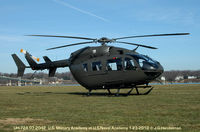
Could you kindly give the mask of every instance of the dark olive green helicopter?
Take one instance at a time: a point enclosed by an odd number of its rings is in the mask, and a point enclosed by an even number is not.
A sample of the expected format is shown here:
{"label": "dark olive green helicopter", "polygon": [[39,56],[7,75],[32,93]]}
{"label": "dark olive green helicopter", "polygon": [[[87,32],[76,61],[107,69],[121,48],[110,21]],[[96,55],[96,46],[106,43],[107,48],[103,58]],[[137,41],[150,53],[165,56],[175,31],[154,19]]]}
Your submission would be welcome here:
{"label": "dark olive green helicopter", "polygon": [[[72,74],[78,83],[79,83],[84,87],[89,90],[88,94],[89,96],[92,90],[103,89],[108,90],[108,94],[112,94],[110,89],[118,89],[115,95],[119,95],[120,89],[128,88],[130,90],[126,95],[130,94],[135,87],[137,94],[140,94],[137,88],[150,88],[145,94],[149,94],[153,87],[148,85],[148,83],[154,80],[162,74],[164,70],[162,66],[158,61],[154,60],[147,56],[137,53],[136,51],[138,47],[143,47],[153,49],[157,49],[157,48],[145,45],[127,42],[119,41],[123,39],[143,37],[165,36],[182,35],[189,35],[189,33],[174,33],[172,34],[158,34],[148,35],[132,36],[116,38],[108,39],[110,38],[103,37],[99,39],[82,37],[66,36],[44,35],[29,35],[27,36],[49,37],[70,38],[77,39],[90,40],[91,41],[82,42],[60,46],[47,49],[47,50],[51,50],[70,46],[86,44],[95,43],[100,43],[102,46],[92,47],[85,47],[76,51],[72,53],[69,59],[60,60],[56,61],[52,61],[46,56],[44,56],[45,63],[38,64],[34,61],[34,57],[24,50],[20,50],[25,54],[25,57],[28,62],[30,66],[25,66],[25,64],[18,58],[16,54],[11,54],[18,68],[18,76],[23,76],[25,68],[30,68],[33,70],[40,70],[49,69],[49,77],[54,76],[57,68],[62,67],[69,67]],[[109,43],[119,43],[133,45],[138,46],[132,50],[107,45]]]}

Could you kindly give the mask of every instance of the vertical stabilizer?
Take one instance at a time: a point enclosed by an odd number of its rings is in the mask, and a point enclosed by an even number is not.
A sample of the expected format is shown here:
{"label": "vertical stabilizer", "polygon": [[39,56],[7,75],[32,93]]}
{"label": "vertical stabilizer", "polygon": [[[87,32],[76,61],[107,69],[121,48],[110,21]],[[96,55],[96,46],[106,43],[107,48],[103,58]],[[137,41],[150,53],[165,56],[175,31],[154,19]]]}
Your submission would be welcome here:
{"label": "vertical stabilizer", "polygon": [[54,68],[50,68],[49,71],[49,77],[54,77],[55,73],[57,68],[56,67]]}
{"label": "vertical stabilizer", "polygon": [[15,63],[17,66],[18,70],[17,75],[18,77],[22,77],[24,73],[26,67],[24,63],[20,60],[16,54],[12,54],[13,60],[14,58]]}
{"label": "vertical stabilizer", "polygon": [[51,63],[52,62],[47,56],[43,56],[43,60],[44,59],[46,63]]}

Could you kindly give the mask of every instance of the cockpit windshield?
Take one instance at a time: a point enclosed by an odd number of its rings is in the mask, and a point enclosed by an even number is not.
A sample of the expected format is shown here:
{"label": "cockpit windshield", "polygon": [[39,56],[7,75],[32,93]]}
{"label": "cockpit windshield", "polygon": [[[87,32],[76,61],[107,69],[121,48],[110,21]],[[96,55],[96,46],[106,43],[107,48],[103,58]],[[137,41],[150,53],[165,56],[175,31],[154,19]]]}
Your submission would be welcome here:
{"label": "cockpit windshield", "polygon": [[147,56],[139,54],[137,55],[132,55],[131,53],[132,58],[133,56],[137,62],[143,70],[154,70],[158,68],[158,63],[157,65],[158,62],[154,60]]}

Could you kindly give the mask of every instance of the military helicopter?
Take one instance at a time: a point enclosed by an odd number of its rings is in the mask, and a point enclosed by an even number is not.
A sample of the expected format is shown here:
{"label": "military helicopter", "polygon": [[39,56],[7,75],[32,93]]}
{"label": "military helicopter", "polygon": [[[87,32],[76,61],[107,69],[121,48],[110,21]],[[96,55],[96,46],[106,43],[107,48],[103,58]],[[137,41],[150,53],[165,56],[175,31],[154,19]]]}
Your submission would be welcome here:
{"label": "military helicopter", "polygon": [[[49,77],[53,77],[55,74],[57,68],[62,67],[69,67],[70,70],[73,76],[79,84],[89,90],[88,95],[90,95],[92,90],[104,89],[108,91],[109,94],[112,94],[110,90],[113,89],[117,89],[117,91],[114,95],[118,96],[120,92],[120,89],[130,89],[126,95],[130,95],[133,89],[135,88],[138,95],[140,94],[137,88],[150,88],[147,92],[142,94],[148,94],[154,87],[147,85],[154,80],[162,74],[164,70],[162,66],[158,61],[154,60],[148,56],[135,52],[140,47],[152,49],[156,49],[158,48],[145,45],[129,42],[119,41],[119,40],[132,38],[147,37],[164,36],[185,35],[189,35],[189,33],[174,33],[170,34],[159,34],[147,35],[131,36],[115,38],[110,39],[105,37],[99,38],[101,39],[82,37],[67,36],[45,35],[28,35],[26,36],[49,37],[70,38],[74,39],[89,40],[89,41],[82,42],[65,45],[60,46],[46,49],[51,50],[61,48],[78,45],[97,43],[101,44],[100,46],[92,47],[87,46],[76,51],[72,53],[68,59],[52,61],[46,56],[44,56],[45,63],[37,64],[34,60],[40,61],[39,59],[33,56],[24,50],[20,51],[25,54],[25,57],[30,66],[26,66],[18,57],[16,54],[11,54],[18,68],[18,76],[23,76],[25,68],[30,68],[33,70],[40,70],[49,69]],[[132,50],[108,45],[106,45],[110,43],[119,43],[132,45],[137,46],[136,48]]]}

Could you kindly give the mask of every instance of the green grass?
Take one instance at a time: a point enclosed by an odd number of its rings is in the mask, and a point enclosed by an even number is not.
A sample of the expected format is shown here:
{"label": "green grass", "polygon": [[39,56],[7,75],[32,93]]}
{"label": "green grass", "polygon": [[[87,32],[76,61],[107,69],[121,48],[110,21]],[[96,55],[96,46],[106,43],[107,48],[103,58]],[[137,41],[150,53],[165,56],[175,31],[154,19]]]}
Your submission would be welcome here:
{"label": "green grass", "polygon": [[[88,128],[98,126],[109,127],[113,126],[118,127],[140,126],[151,127],[177,127],[181,128],[181,131],[200,131],[200,85],[168,85],[156,86],[149,95],[132,95],[127,97],[121,96],[117,97],[101,94],[108,91],[92,91],[94,94],[88,97],[83,94],[88,91],[80,86],[66,86],[44,87],[33,86],[29,87],[0,87],[0,131],[14,131],[13,129],[17,127],[28,126],[33,126],[36,132],[36,127],[41,126],[52,127],[57,126],[68,127],[75,126],[86,127]],[[135,93],[134,89],[132,93]],[[26,130],[30,131],[31,129]]]}

